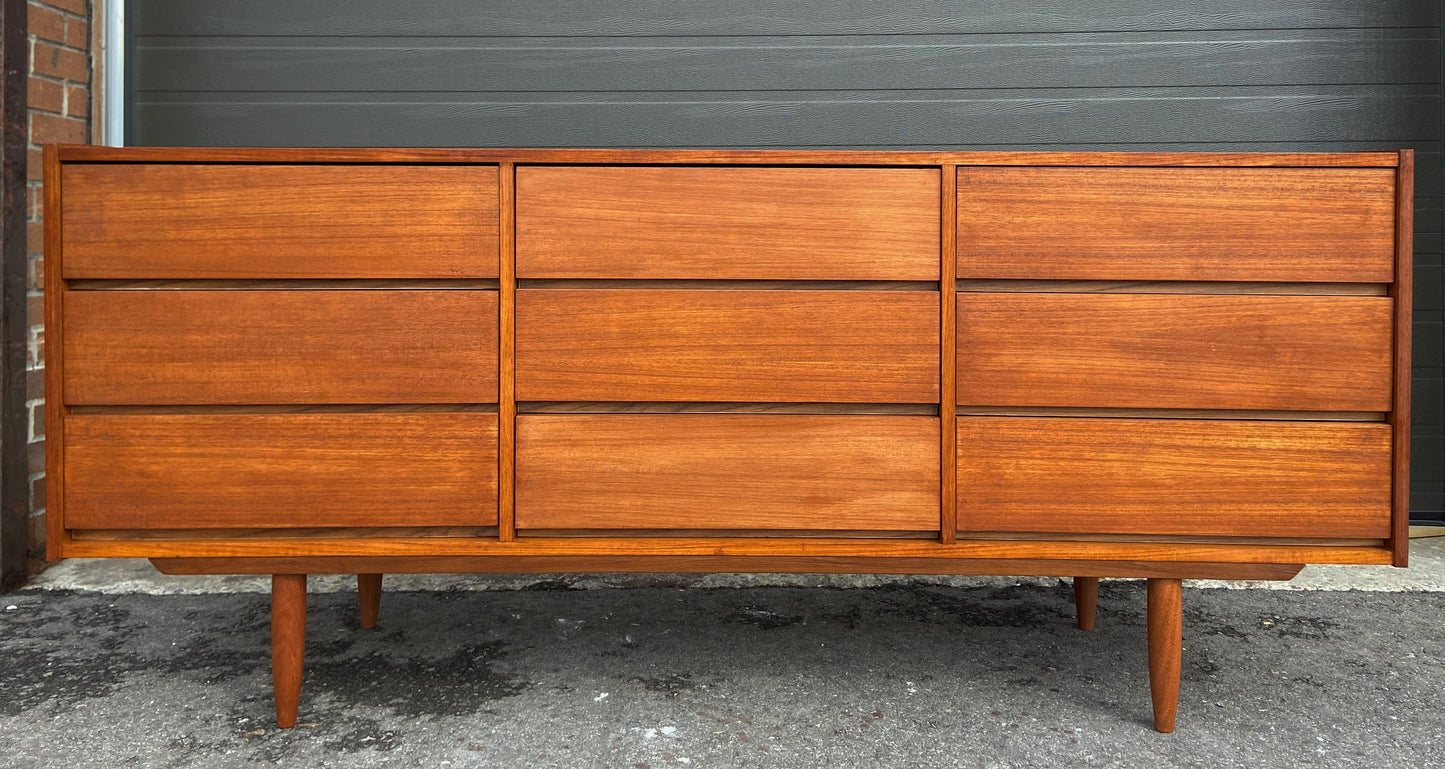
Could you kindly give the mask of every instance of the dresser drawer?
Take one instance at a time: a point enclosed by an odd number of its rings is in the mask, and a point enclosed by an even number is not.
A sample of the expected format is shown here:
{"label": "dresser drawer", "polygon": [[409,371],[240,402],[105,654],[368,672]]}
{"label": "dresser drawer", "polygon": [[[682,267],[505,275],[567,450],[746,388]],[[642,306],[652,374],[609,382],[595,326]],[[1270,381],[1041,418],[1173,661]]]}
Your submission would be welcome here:
{"label": "dresser drawer", "polygon": [[939,391],[939,294],[925,291],[757,291],[747,290],[535,289],[517,291],[516,398],[525,401],[704,401],[910,403],[936,402]]}
{"label": "dresser drawer", "polygon": [[408,526],[485,526],[497,523],[497,418],[495,413],[269,414],[71,414],[65,421],[65,526],[74,529],[369,527]]}
{"label": "dresser drawer", "polygon": [[115,164],[66,164],[62,170],[63,278],[497,278],[499,268],[499,196],[497,167],[401,166]]}
{"label": "dresser drawer", "polygon": [[1273,537],[1380,538],[1390,536],[1391,468],[1391,427],[1380,423],[959,417],[958,422],[958,529],[983,532]]}
{"label": "dresser drawer", "polygon": [[940,172],[936,169],[725,167],[583,167],[518,167],[517,172],[517,276],[523,278],[938,280],[940,273]]}
{"label": "dresser drawer", "polygon": [[939,523],[939,420],[931,417],[839,415],[523,415],[517,420],[516,521],[520,529],[700,529],[935,530]]}
{"label": "dresser drawer", "polygon": [[63,307],[64,398],[71,405],[102,404],[494,403],[498,396],[498,297],[496,291],[399,290],[233,291],[106,290],[69,292]]}
{"label": "dresser drawer", "polygon": [[958,278],[1335,282],[1389,282],[1393,279],[1395,168],[1105,168],[960,168],[958,174]]}
{"label": "dresser drawer", "polygon": [[1389,411],[1392,405],[1392,370],[1393,299],[1373,296],[1312,296],[996,293],[963,293],[957,299],[957,396],[959,405],[1214,409]]}

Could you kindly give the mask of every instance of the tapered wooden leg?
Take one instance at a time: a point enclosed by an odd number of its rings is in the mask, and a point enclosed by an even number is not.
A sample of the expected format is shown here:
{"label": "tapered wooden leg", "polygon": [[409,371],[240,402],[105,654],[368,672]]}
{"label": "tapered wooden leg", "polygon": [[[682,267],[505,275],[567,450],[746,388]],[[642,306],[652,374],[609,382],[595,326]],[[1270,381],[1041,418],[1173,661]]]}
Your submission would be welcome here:
{"label": "tapered wooden leg", "polygon": [[1182,647],[1182,584],[1180,579],[1149,578],[1147,591],[1148,654],[1155,729],[1168,734],[1174,730],[1180,679]]}
{"label": "tapered wooden leg", "polygon": [[296,724],[303,669],[306,616],[306,574],[275,574],[272,579],[272,599],[271,614],[273,683],[277,723],[280,728],[291,728]]}
{"label": "tapered wooden leg", "polygon": [[1099,577],[1074,577],[1073,581],[1076,609],[1077,626],[1080,630],[1089,631],[1094,628],[1099,584]]}
{"label": "tapered wooden leg", "polygon": [[382,574],[376,573],[357,574],[360,615],[360,623],[362,628],[374,628],[377,624],[381,594]]}

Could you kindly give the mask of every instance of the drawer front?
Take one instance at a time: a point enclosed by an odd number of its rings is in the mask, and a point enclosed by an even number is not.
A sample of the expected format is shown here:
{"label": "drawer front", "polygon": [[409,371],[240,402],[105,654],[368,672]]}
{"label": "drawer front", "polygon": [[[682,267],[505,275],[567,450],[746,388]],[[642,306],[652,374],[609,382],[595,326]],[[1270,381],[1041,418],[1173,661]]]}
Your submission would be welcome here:
{"label": "drawer front", "polygon": [[65,524],[70,529],[242,528],[437,526],[485,526],[497,523],[497,417],[493,413],[441,413],[289,414],[70,414],[65,423]]}
{"label": "drawer front", "polygon": [[517,291],[517,399],[533,401],[706,401],[903,403],[937,402],[939,390],[939,294],[919,291],[586,290],[538,289]]}
{"label": "drawer front", "polygon": [[517,169],[517,275],[522,278],[938,280],[940,273],[940,171],[933,169],[621,167],[521,167]]}
{"label": "drawer front", "polygon": [[960,531],[1271,537],[1382,538],[1390,535],[1391,427],[1375,423],[959,417],[958,422],[958,519]]}
{"label": "drawer front", "polygon": [[173,291],[76,291],[68,294],[64,306],[64,395],[68,404],[495,403],[498,391],[498,299],[496,291]]}
{"label": "drawer front", "polygon": [[264,278],[497,278],[499,268],[499,175],[495,167],[224,165],[68,164],[62,169],[63,275],[66,279]]}
{"label": "drawer front", "polygon": [[524,415],[518,418],[516,522],[521,529],[713,529],[934,530],[939,525],[939,420],[924,417],[746,415]]}
{"label": "drawer front", "polygon": [[960,168],[958,176],[958,278],[1346,282],[1390,282],[1393,278],[1394,222],[1394,169],[1218,168]]}
{"label": "drawer front", "polygon": [[959,405],[1150,408],[1387,411],[1391,410],[1393,301],[1385,297],[1335,296],[1204,296],[1200,295],[967,293],[957,299],[957,396]]}

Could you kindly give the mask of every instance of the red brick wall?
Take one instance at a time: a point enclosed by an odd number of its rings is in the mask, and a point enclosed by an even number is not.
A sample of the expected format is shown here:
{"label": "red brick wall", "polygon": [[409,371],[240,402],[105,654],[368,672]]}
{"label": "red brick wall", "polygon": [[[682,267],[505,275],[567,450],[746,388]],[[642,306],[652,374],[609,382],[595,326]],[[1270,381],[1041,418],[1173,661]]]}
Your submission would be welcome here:
{"label": "red brick wall", "polygon": [[29,355],[27,359],[31,501],[30,540],[33,554],[43,553],[46,498],[44,478],[43,358],[44,354],[43,309],[43,234],[41,196],[42,159],[40,146],[51,142],[90,143],[92,136],[91,115],[91,31],[92,9],[90,0],[30,0],[28,15],[30,50],[30,76],[28,80],[29,129],[27,246],[29,266],[27,311],[30,325]]}

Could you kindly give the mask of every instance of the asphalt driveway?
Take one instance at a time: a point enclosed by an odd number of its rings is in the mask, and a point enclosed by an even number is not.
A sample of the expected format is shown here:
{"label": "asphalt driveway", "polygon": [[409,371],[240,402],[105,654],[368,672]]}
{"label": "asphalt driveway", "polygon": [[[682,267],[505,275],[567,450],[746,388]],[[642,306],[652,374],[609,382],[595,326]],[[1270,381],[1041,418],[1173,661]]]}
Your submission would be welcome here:
{"label": "asphalt driveway", "polygon": [[834,578],[768,580],[633,576],[600,585],[585,578],[513,578],[504,584],[452,584],[423,591],[387,587],[378,629],[360,630],[351,592],[320,592],[311,597],[306,674],[298,728],[274,729],[269,679],[268,599],[242,582],[212,582],[242,591],[159,595],[42,584],[0,599],[0,767],[452,766],[554,767],[768,766],[773,767],[1445,767],[1445,593],[1432,591],[1286,590],[1186,587],[1184,667],[1177,733],[1161,736],[1150,729],[1142,582],[1104,581],[1096,631],[1076,631],[1068,583]]}

